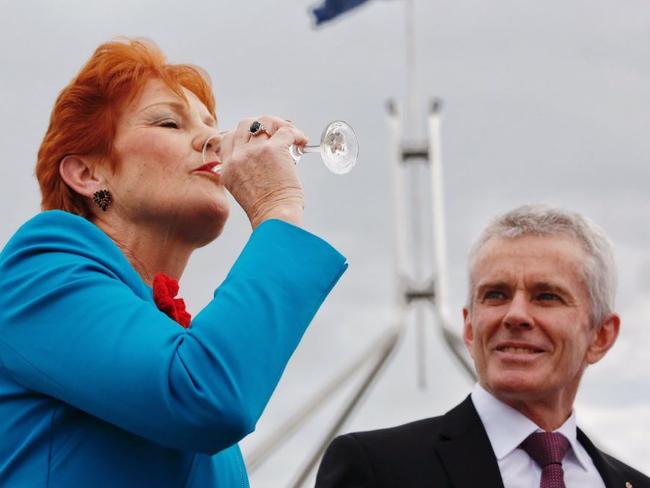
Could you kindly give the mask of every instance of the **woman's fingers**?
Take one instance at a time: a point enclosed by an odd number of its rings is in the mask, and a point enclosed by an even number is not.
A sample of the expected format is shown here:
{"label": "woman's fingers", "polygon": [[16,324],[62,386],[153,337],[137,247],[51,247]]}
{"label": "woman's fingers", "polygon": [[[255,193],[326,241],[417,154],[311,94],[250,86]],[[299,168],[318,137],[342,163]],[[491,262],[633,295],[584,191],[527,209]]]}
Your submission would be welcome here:
{"label": "woman's fingers", "polygon": [[[305,135],[290,122],[284,119],[268,116],[243,119],[232,133],[226,137],[224,143],[222,182],[245,211],[254,227],[267,218],[282,218],[292,223],[299,223],[302,217],[304,198],[302,187],[288,148],[291,144],[302,145],[308,143]],[[264,125],[266,132],[256,135],[250,134],[250,125],[256,120]]]}
{"label": "woman's fingers", "polygon": [[291,145],[303,146],[308,144],[309,140],[303,132],[292,125],[285,125],[276,130],[274,134],[271,139],[275,142],[277,142],[288,147]]}
{"label": "woman's fingers", "polygon": [[[270,116],[257,116],[259,117],[248,118],[241,121],[236,130],[235,143],[242,144],[253,142],[257,142],[258,139],[263,141],[267,138],[272,137],[277,130],[284,127],[294,127],[292,122],[278,117]],[[256,136],[251,133],[251,126],[256,122],[262,124],[264,130],[260,131]]]}
{"label": "woman's fingers", "polygon": [[[259,116],[246,118],[239,122],[236,128],[224,135],[221,145],[221,158],[222,162],[226,162],[231,159],[234,152],[244,150],[247,152],[255,147],[260,146],[272,139],[274,144],[284,145],[288,148],[291,144],[300,146],[308,144],[308,139],[303,132],[296,128],[291,121],[277,117],[269,116]],[[258,122],[264,125],[264,130],[257,135],[253,135],[250,130],[251,126],[254,122]]]}
{"label": "woman's fingers", "polygon": [[248,143],[252,136],[250,129],[253,122],[258,119],[250,117],[240,121],[235,130],[233,136],[233,146],[239,146]]}
{"label": "woman's fingers", "polygon": [[242,120],[237,124],[236,128],[228,132],[224,137],[222,143],[222,162],[229,161],[234,151],[249,143],[253,138],[258,137],[261,139],[268,139],[268,136],[263,133],[253,136],[250,130],[252,124],[256,121],[263,123],[260,119],[263,117],[249,117]]}

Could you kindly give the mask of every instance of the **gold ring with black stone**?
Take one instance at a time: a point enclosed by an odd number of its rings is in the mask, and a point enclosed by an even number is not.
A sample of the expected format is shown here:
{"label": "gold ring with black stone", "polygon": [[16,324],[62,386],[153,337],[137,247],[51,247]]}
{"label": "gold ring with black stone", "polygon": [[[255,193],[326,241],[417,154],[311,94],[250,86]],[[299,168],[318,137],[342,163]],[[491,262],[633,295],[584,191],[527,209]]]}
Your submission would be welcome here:
{"label": "gold ring with black stone", "polygon": [[269,135],[267,130],[263,123],[262,123],[258,121],[254,121],[250,126],[249,128],[249,132],[250,132],[252,136],[256,136],[262,133],[267,133],[265,134]]}

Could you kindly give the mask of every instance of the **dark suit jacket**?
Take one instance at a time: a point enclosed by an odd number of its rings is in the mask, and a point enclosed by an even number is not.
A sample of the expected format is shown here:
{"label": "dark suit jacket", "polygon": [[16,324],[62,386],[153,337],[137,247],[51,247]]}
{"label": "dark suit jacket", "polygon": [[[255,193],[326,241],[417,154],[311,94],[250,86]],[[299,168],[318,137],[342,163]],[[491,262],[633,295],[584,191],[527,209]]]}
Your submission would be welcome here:
{"label": "dark suit jacket", "polygon": [[[336,438],[326,451],[317,475],[316,488],[503,488],[503,484],[495,455],[479,416],[469,396],[462,403],[443,416],[426,419],[393,428],[344,435]],[[650,488],[650,478],[597,449],[589,440],[582,431],[578,430],[578,439],[591,457],[607,488],[629,488],[628,482],[635,488]]]}

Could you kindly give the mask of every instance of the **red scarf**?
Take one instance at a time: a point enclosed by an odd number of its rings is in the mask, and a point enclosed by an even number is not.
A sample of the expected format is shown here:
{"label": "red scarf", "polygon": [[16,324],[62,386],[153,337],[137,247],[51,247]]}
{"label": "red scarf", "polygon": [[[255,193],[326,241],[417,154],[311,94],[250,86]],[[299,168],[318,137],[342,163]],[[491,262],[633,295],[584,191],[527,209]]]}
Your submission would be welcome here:
{"label": "red scarf", "polygon": [[191,316],[186,310],[185,301],[181,298],[175,298],[179,290],[179,286],[178,281],[162,273],[158,273],[154,276],[153,285],[153,294],[154,300],[158,308],[186,329],[190,326]]}

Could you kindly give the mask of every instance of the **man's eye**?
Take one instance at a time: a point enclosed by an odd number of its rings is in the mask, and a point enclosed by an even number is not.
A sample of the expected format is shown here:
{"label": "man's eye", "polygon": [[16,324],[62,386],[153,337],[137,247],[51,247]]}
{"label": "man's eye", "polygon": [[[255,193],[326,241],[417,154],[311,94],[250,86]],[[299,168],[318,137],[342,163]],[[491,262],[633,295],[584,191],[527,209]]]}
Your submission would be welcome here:
{"label": "man's eye", "polygon": [[491,291],[486,291],[483,296],[484,300],[501,300],[505,298],[505,293],[501,291],[495,290],[489,290]]}
{"label": "man's eye", "polygon": [[541,293],[537,295],[537,299],[541,301],[555,301],[560,300],[559,296],[553,293],[552,293],[544,292],[546,293]]}

